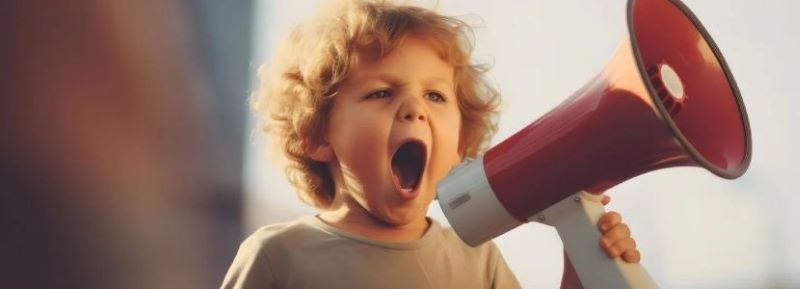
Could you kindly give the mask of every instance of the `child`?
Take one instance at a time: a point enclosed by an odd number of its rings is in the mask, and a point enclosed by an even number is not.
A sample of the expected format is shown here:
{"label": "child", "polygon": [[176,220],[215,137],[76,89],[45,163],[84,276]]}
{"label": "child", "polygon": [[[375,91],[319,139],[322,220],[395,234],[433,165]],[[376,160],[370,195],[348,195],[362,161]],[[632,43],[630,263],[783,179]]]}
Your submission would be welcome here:
{"label": "child", "polygon": [[[483,80],[484,69],[470,64],[467,36],[469,29],[463,22],[420,8],[375,1],[349,1],[336,4],[322,11],[314,21],[295,30],[270,70],[262,75],[263,83],[254,103],[257,110],[268,114],[267,130],[278,139],[288,164],[286,172],[302,199],[322,211],[319,215],[306,217],[292,222],[263,227],[244,241],[225,278],[222,288],[520,288],[495,245],[489,242],[474,248],[464,244],[451,229],[442,228],[435,220],[426,217],[428,208],[435,195],[437,182],[466,157],[475,157],[486,145],[495,128],[492,118],[498,102],[498,93]],[[638,262],[639,254],[627,228],[614,212],[601,218],[603,238],[600,244],[610,257],[620,256],[628,262]],[[568,265],[564,285],[575,284],[574,273]]]}

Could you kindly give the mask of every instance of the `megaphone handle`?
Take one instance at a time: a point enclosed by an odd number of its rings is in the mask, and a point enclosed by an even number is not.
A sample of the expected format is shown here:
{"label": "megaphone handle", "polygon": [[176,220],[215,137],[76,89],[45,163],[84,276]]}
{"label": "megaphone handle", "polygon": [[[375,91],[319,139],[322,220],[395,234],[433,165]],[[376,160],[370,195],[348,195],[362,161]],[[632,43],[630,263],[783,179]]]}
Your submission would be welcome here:
{"label": "megaphone handle", "polygon": [[601,202],[602,195],[596,195],[582,191],[563,200],[533,216],[530,220],[550,225],[555,227],[561,239],[567,254],[582,284],[584,289],[633,288],[657,288],[656,284],[643,267],[639,264],[626,263],[619,257],[611,259],[601,250],[598,244],[601,235],[596,225],[600,217],[606,212]]}

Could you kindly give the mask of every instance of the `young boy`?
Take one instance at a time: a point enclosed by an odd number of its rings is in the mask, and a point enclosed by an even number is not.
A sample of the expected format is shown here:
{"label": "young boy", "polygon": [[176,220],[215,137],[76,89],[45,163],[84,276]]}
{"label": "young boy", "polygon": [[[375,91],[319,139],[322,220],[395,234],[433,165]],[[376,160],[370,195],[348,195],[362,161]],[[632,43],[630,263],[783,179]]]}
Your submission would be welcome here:
{"label": "young boy", "polygon": [[[469,27],[462,22],[425,9],[375,1],[345,1],[323,10],[314,21],[294,31],[272,67],[262,75],[263,83],[254,103],[257,110],[268,114],[267,130],[278,140],[288,163],[286,172],[302,199],[322,211],[319,215],[306,217],[292,222],[263,227],[244,241],[225,278],[222,288],[520,288],[495,245],[491,242],[475,247],[464,244],[451,229],[442,228],[435,220],[426,217],[428,208],[435,195],[437,182],[465,158],[476,156],[486,145],[495,128],[492,118],[498,102],[498,93],[484,81],[482,68],[469,63]],[[621,257],[629,262],[638,262],[639,254],[627,228],[616,213],[609,213],[600,220],[604,239],[598,241],[610,257]],[[564,285],[569,287],[576,282],[571,266],[566,267]]]}

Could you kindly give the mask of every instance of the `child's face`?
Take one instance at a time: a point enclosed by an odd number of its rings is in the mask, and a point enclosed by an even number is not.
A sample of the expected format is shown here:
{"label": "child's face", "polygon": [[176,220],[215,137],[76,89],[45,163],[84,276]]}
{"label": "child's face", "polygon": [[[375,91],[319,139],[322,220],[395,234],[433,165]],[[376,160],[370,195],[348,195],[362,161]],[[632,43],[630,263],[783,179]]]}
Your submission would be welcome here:
{"label": "child's face", "polygon": [[[460,162],[459,149],[459,138],[461,119],[455,93],[453,67],[441,58],[424,38],[409,37],[390,53],[380,58],[367,51],[360,53],[359,63],[352,67],[347,79],[340,87],[332,108],[326,140],[332,153],[331,166],[337,182],[337,191],[343,192],[345,206],[361,206],[374,217],[393,225],[404,225],[412,222],[424,220],[428,206],[435,194],[436,183],[446,175],[451,167]],[[350,207],[351,211],[365,211]]]}

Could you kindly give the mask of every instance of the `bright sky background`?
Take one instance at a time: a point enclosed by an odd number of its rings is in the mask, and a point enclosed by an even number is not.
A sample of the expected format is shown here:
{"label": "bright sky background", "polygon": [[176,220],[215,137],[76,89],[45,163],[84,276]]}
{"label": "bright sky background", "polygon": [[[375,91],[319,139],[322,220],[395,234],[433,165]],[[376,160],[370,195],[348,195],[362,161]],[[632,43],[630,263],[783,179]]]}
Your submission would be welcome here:
{"label": "bright sky background", "polygon": [[[800,148],[800,101],[795,90],[800,72],[800,2],[787,0],[751,1],[694,1],[684,1],[703,23],[723,53],[738,84],[748,112],[753,136],[753,158],[749,171],[741,178],[731,181],[718,178],[700,168],[675,168],[649,173],[617,186],[607,193],[613,198],[607,209],[619,211],[629,225],[643,255],[643,265],[662,288],[800,288],[800,249],[793,244],[800,244],[800,200],[797,196],[800,156],[793,148]],[[626,32],[625,0],[582,1],[441,0],[438,11],[447,15],[471,15],[468,19],[483,19],[477,29],[476,61],[494,63],[490,76],[503,95],[500,129],[492,143],[497,143],[538,118],[569,96],[604,67]],[[254,132],[247,151],[247,234],[266,224],[291,220],[315,211],[300,202],[276,165],[261,149],[265,146],[260,134]],[[558,288],[563,263],[560,241],[553,228],[530,223],[495,239],[509,264],[525,288]],[[261,0],[257,2],[255,52],[253,56],[253,70],[271,56],[274,47],[293,25],[306,18],[318,7],[320,0],[292,1]],[[430,215],[447,224],[438,204],[433,203]]]}

